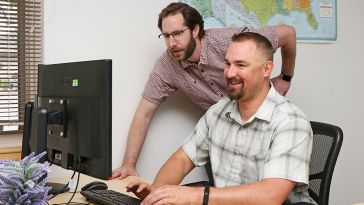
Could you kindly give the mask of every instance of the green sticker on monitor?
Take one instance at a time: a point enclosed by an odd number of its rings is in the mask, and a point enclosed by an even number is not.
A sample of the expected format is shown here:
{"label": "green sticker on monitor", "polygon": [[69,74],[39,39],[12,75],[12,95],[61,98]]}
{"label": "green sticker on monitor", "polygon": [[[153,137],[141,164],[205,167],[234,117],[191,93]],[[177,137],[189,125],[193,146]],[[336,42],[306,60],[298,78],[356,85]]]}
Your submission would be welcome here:
{"label": "green sticker on monitor", "polygon": [[78,85],[78,79],[73,79],[72,82],[72,87],[77,87]]}

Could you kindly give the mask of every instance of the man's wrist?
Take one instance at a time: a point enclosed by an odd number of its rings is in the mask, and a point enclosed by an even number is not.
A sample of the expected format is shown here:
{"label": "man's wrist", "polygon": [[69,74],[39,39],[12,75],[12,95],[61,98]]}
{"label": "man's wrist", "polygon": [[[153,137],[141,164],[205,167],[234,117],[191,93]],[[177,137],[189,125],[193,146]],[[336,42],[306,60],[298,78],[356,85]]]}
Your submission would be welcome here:
{"label": "man's wrist", "polygon": [[208,205],[209,195],[210,190],[210,186],[207,184],[204,186],[204,190],[203,199],[202,205]]}
{"label": "man's wrist", "polygon": [[292,80],[293,76],[294,75],[290,75],[285,73],[281,73],[280,76],[284,81],[289,82]]}
{"label": "man's wrist", "polygon": [[130,166],[135,167],[136,165],[136,163],[128,162],[124,163],[122,163],[122,166]]}

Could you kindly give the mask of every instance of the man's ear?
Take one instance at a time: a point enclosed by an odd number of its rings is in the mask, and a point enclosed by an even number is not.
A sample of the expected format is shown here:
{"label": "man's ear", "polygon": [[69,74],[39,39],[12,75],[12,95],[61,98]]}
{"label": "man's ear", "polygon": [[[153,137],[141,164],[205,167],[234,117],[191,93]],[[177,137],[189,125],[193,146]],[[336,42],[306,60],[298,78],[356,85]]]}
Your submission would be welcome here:
{"label": "man's ear", "polygon": [[198,38],[199,33],[200,29],[199,25],[197,24],[196,24],[192,32],[193,36],[193,38]]}
{"label": "man's ear", "polygon": [[264,70],[264,77],[268,77],[269,78],[273,70],[273,68],[274,66],[272,61],[268,61],[265,63]]}

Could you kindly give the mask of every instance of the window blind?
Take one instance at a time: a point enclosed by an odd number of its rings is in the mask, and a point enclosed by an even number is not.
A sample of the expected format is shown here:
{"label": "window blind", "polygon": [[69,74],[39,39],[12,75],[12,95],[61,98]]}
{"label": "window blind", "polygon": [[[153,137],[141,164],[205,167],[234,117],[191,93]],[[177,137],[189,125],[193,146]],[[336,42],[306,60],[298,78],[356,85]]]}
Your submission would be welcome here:
{"label": "window blind", "polygon": [[37,90],[37,65],[42,62],[42,0],[0,0],[0,134],[12,132],[20,132],[22,128],[24,116],[24,108],[26,103],[35,99]]}

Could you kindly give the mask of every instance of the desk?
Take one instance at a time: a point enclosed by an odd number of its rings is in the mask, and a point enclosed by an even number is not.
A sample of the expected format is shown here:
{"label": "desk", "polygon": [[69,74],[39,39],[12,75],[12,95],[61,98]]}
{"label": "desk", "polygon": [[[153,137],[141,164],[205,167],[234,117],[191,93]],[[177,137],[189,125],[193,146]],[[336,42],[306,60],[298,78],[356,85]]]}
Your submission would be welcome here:
{"label": "desk", "polygon": [[0,138],[0,160],[5,160],[3,159],[10,160],[20,160],[21,156],[22,134],[9,134],[7,135],[1,135]]}
{"label": "desk", "polygon": [[[108,189],[124,193],[135,197],[132,193],[126,192],[125,187],[127,184],[134,180],[139,179],[138,177],[132,176],[122,180],[117,179],[111,180],[102,180],[85,175],[81,174],[79,183],[78,188],[78,192],[81,188],[81,187],[90,182],[95,181],[101,181],[105,182],[108,186]],[[58,195],[52,199],[48,202],[50,204],[67,203],[71,197],[73,193],[74,189],[71,189],[70,192]],[[87,203],[86,199],[79,193],[76,193],[72,201],[73,202]],[[71,177],[60,177],[62,178],[57,178],[49,180],[49,182],[53,182],[66,184],[70,178]],[[76,174],[74,178],[75,179],[77,179]]]}
{"label": "desk", "polygon": [[0,147],[0,160],[20,160],[21,158],[21,146],[16,146],[12,147]]}

